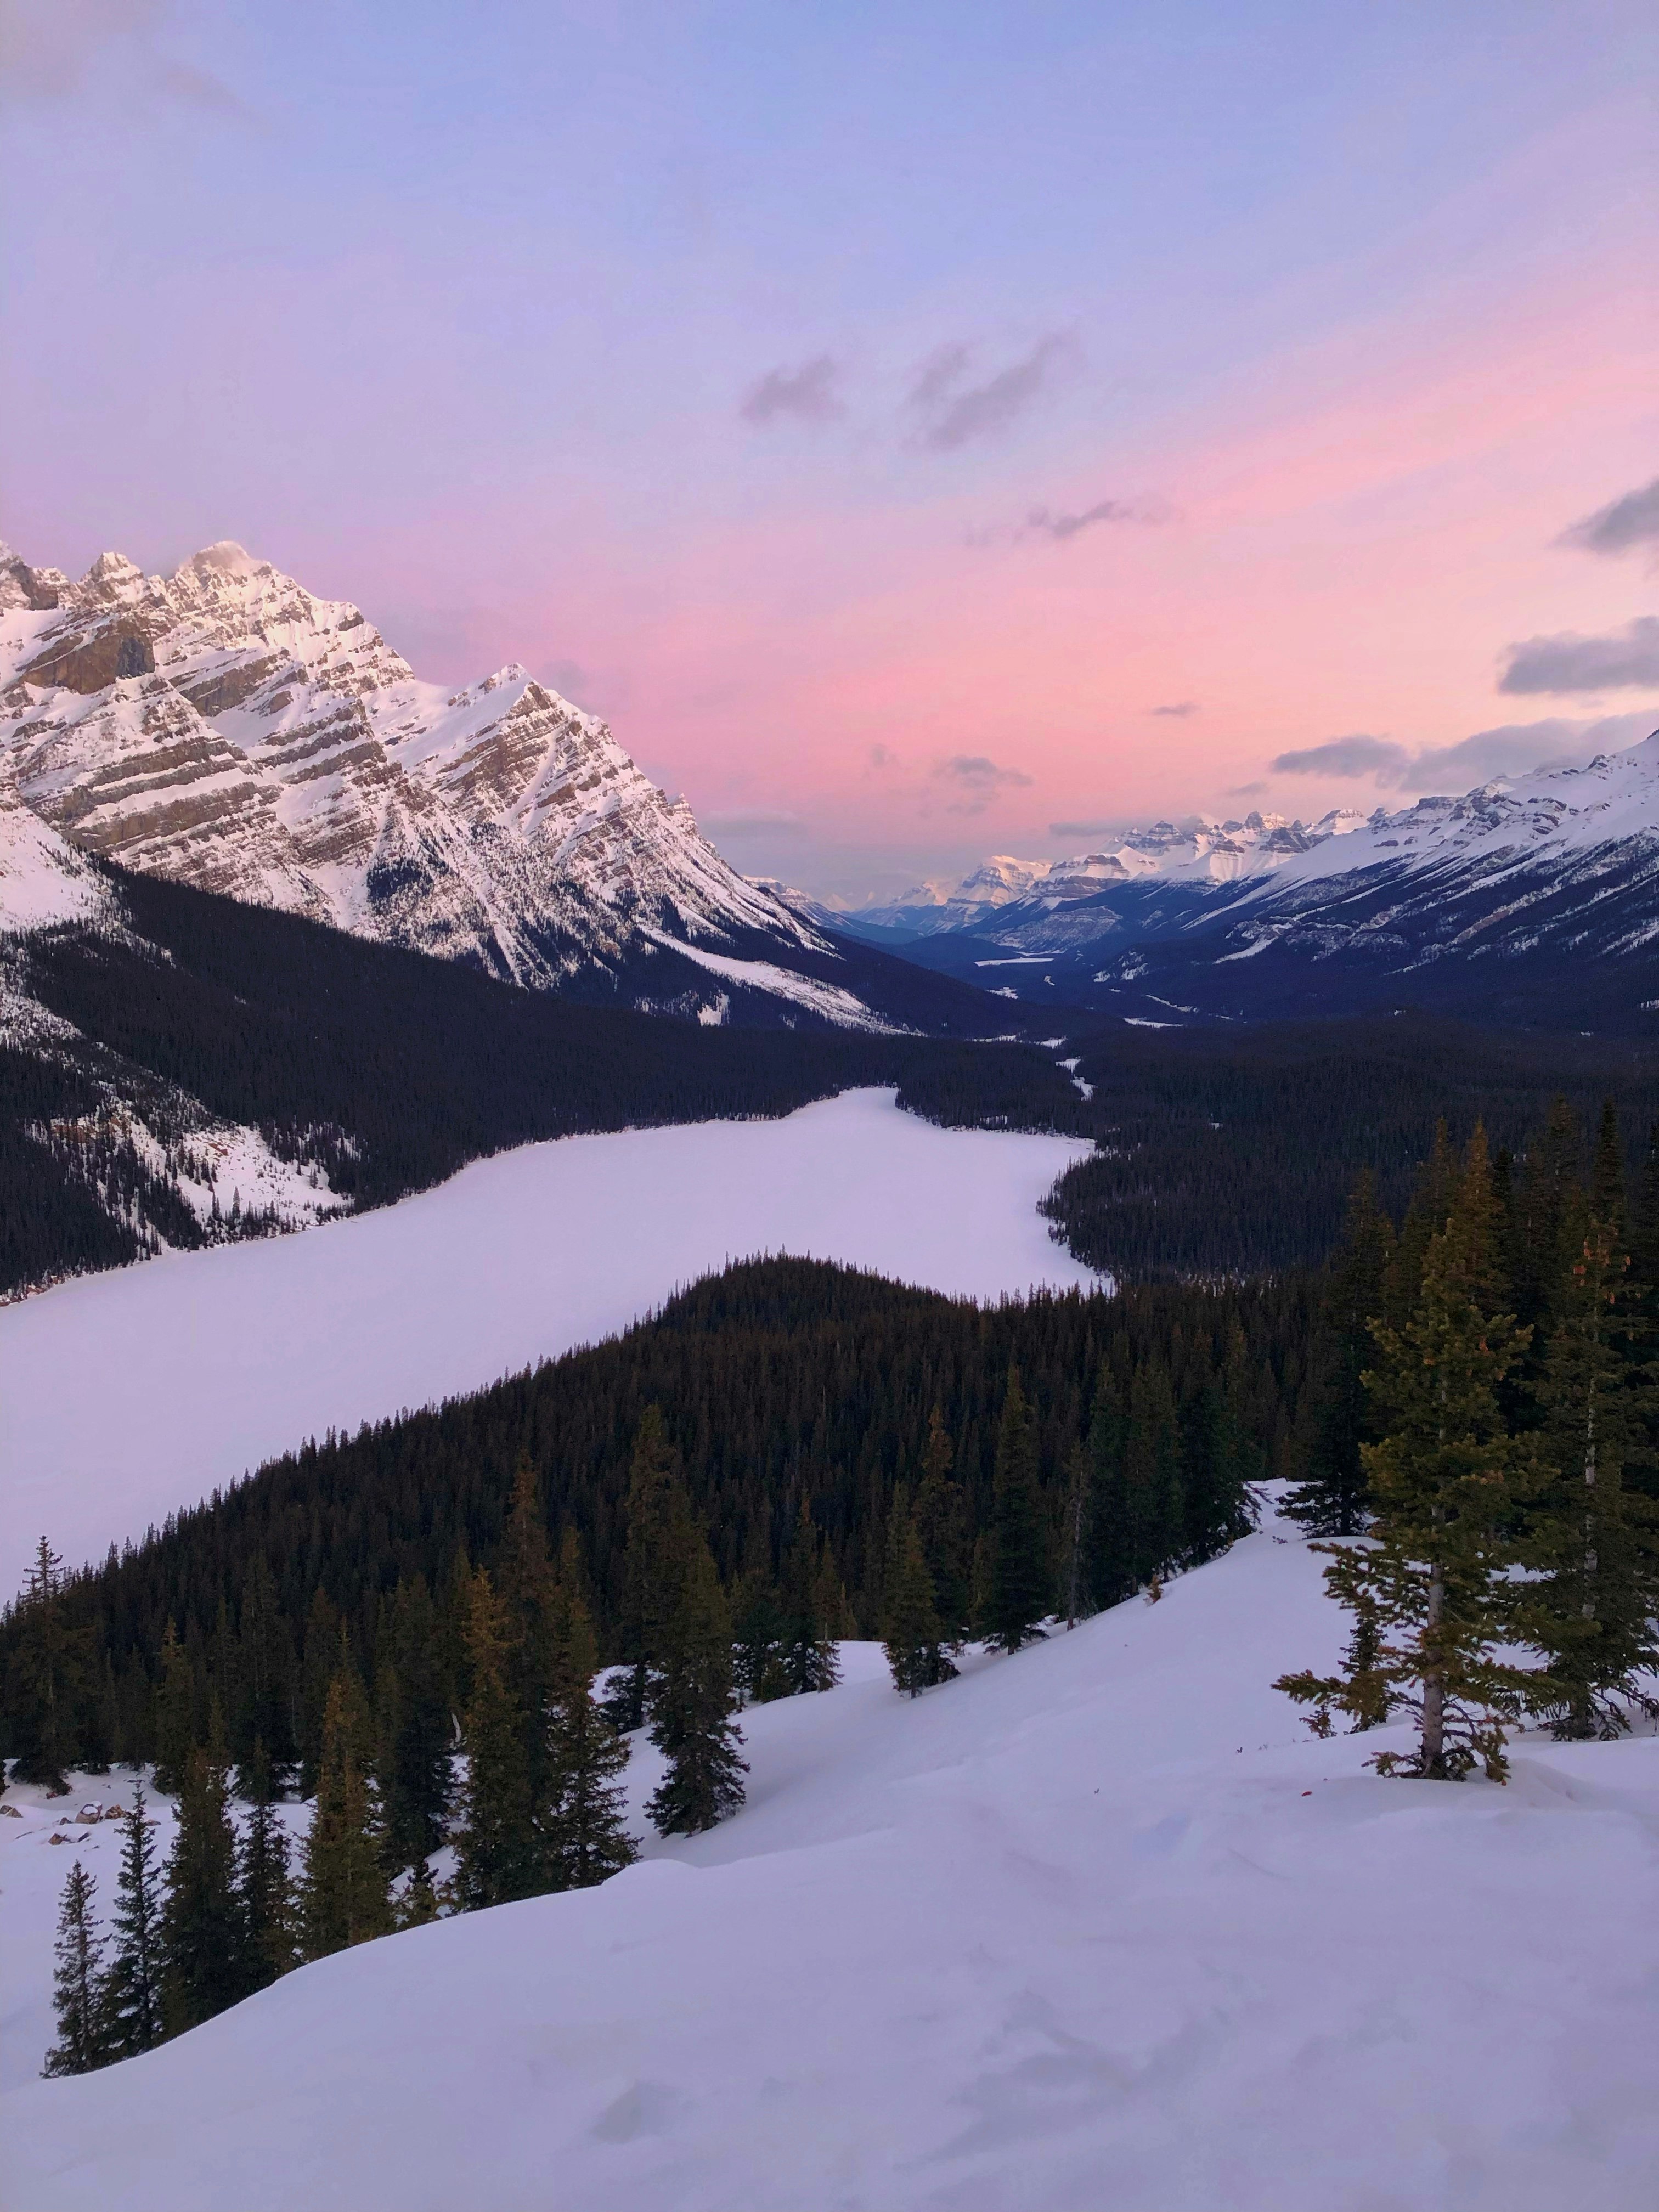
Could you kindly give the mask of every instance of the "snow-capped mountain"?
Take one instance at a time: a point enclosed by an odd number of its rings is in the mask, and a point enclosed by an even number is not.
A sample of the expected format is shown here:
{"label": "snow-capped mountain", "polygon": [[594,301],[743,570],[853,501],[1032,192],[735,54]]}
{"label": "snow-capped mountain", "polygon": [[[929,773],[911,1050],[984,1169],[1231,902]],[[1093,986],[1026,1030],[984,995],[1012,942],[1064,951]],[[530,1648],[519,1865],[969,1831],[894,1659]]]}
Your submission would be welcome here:
{"label": "snow-capped mountain", "polygon": [[1334,810],[1310,826],[1279,815],[1252,812],[1242,820],[1213,822],[1202,818],[1182,827],[1163,820],[1128,832],[1111,848],[1052,861],[991,854],[957,884],[930,878],[890,902],[862,908],[845,918],[845,926],[856,930],[861,926],[927,937],[953,929],[979,929],[1006,907],[1034,905],[1048,911],[1122,884],[1154,879],[1223,884],[1279,868],[1285,861],[1364,824],[1365,816],[1352,810]]}
{"label": "snow-capped mountain", "polygon": [[909,930],[911,957],[1045,1004],[1079,1004],[1150,1022],[1353,1012],[1382,1004],[1414,1004],[1482,1019],[1643,1030],[1659,1014],[1659,732],[1641,744],[1583,766],[1491,782],[1459,798],[1430,797],[1401,810],[1328,816],[1310,827],[1267,816],[1182,831],[1161,823],[1113,852],[1057,864],[991,862],[936,909],[912,908],[887,925]]}
{"label": "snow-capped mountain", "polygon": [[270,564],[226,542],[199,551],[167,577],[148,575],[118,553],[103,554],[78,583],[0,548],[0,793],[20,799],[78,848],[137,869],[476,965],[513,981],[720,1020],[733,1009],[861,1027],[981,1027],[958,994],[949,1010],[914,1005],[921,979],[896,977],[832,938],[773,890],[744,879],[701,835],[687,805],[667,798],[626,755],[609,729],[514,663],[457,691],[422,681],[355,605],[319,599]]}

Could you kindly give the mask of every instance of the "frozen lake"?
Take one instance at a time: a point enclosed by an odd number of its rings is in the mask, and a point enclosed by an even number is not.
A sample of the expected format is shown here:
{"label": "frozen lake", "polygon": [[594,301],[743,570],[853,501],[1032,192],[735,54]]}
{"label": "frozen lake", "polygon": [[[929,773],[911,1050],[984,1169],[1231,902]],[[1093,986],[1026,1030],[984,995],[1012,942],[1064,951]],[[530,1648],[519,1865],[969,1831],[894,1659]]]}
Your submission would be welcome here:
{"label": "frozen lake", "polygon": [[280,1239],[174,1255],[64,1285],[0,1312],[0,1595],[15,1590],[40,1533],[74,1565],[309,1437],[439,1401],[623,1329],[685,1285],[737,1259],[781,1253],[850,1262],[910,1283],[987,1300],[1040,1286],[1094,1286],[1099,1280],[1050,1238],[1036,1203],[1086,1145],[1048,1136],[941,1129],[896,1109],[892,1091],[864,1090],[813,1104],[781,1121],[718,1122],[561,1139],[476,1162],[441,1187],[377,1212]]}

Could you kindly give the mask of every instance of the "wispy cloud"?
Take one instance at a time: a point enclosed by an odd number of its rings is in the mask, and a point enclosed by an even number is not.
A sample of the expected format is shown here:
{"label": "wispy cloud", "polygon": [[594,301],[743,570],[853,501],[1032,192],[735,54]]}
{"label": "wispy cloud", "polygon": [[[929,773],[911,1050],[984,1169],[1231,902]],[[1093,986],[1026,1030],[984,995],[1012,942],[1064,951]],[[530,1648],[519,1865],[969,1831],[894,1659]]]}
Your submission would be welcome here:
{"label": "wispy cloud", "polygon": [[166,0],[0,0],[0,91],[19,97],[64,99],[78,94],[106,53],[121,55],[124,76],[142,92],[228,117],[248,119],[253,112],[239,95],[216,76],[162,52],[157,42],[171,12]]}
{"label": "wispy cloud", "polygon": [[[1582,763],[1598,753],[1617,751],[1644,739],[1656,719],[1653,713],[1634,712],[1590,719],[1551,717],[1530,723],[1503,725],[1478,732],[1451,744],[1413,750],[1394,740],[1358,733],[1279,756],[1270,764],[1273,773],[1370,780],[1376,788],[1457,795],[1500,777]],[[1241,787],[1238,796],[1258,787]]]}
{"label": "wispy cloud", "polygon": [[1037,398],[1056,368],[1077,351],[1075,341],[1059,332],[1039,338],[1029,353],[980,382],[965,382],[972,358],[970,348],[957,342],[939,349],[919,370],[908,395],[908,405],[918,422],[917,441],[934,452],[948,452],[1010,428]]}
{"label": "wispy cloud", "polygon": [[939,763],[932,773],[958,793],[947,810],[955,813],[974,815],[983,811],[1000,789],[1030,787],[1033,778],[1014,769],[1000,766],[988,757],[957,755]]}
{"label": "wispy cloud", "polygon": [[1620,631],[1601,636],[1566,633],[1525,639],[1509,648],[1509,662],[1498,687],[1503,692],[1519,695],[1589,693],[1614,689],[1659,685],[1659,617],[1637,617]]}
{"label": "wispy cloud", "polygon": [[1148,711],[1153,717],[1184,719],[1200,712],[1198,702],[1189,700],[1155,706]]}
{"label": "wispy cloud", "polygon": [[1089,837],[1121,834],[1121,824],[1109,821],[1098,820],[1072,820],[1053,822],[1048,824],[1048,834],[1054,837]]}
{"label": "wispy cloud", "polygon": [[1612,501],[1570,527],[1557,542],[1606,556],[1617,556],[1644,546],[1659,550],[1659,477],[1652,482]]}
{"label": "wispy cloud", "polygon": [[836,418],[844,411],[839,391],[842,371],[833,356],[823,353],[793,368],[775,368],[761,378],[744,396],[738,409],[741,418],[756,426],[766,426],[784,418],[819,424]]}
{"label": "wispy cloud", "polygon": [[1391,780],[1410,758],[1407,747],[1394,741],[1364,733],[1352,733],[1312,747],[1281,753],[1269,765],[1278,774],[1313,775],[1342,778],[1374,775],[1380,781]]}

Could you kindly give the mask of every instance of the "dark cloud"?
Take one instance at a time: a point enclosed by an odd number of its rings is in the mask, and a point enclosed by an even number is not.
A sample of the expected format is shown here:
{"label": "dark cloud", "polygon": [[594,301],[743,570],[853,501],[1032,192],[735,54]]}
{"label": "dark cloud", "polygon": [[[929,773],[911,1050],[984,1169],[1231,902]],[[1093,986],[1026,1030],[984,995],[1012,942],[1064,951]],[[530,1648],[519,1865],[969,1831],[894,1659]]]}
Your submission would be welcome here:
{"label": "dark cloud", "polygon": [[1509,647],[1509,661],[1498,689],[1510,695],[1589,693],[1612,689],[1659,685],[1659,617],[1637,617],[1620,631],[1601,636],[1570,633],[1535,636]]}
{"label": "dark cloud", "polygon": [[934,777],[951,786],[959,794],[947,810],[960,814],[976,814],[983,811],[1000,789],[1030,787],[1033,778],[1016,769],[1001,767],[985,756],[954,756],[939,763],[933,770]]}
{"label": "dark cloud", "polygon": [[842,371],[833,357],[825,353],[792,369],[776,368],[760,379],[742,400],[738,411],[743,420],[762,427],[787,417],[810,422],[823,422],[838,417],[843,410],[838,391]]}
{"label": "dark cloud", "polygon": [[1617,499],[1570,527],[1558,542],[1602,555],[1615,556],[1643,546],[1659,548],[1659,479]]}
{"label": "dark cloud", "polygon": [[1351,777],[1373,775],[1380,781],[1392,781],[1410,758],[1407,747],[1394,741],[1363,733],[1344,736],[1310,748],[1285,752],[1275,757],[1270,764],[1273,773]]}
{"label": "dark cloud", "polygon": [[892,749],[884,744],[877,743],[870,747],[868,756],[869,765],[873,769],[882,770],[899,765],[899,757]]}
{"label": "dark cloud", "polygon": [[1152,715],[1161,718],[1187,718],[1200,711],[1197,702],[1191,701],[1158,705],[1149,710]]}
{"label": "dark cloud", "polygon": [[1140,521],[1146,518],[1133,506],[1109,498],[1076,513],[1052,513],[1042,506],[1030,510],[1025,525],[1028,531],[1044,534],[1062,543],[1092,527],[1105,523]]}
{"label": "dark cloud", "polygon": [[1075,342],[1062,334],[1054,333],[1039,339],[1028,354],[981,383],[963,384],[971,357],[969,348],[957,343],[939,349],[920,370],[908,395],[908,406],[920,419],[919,442],[933,451],[947,452],[1008,428],[1024,413],[1040,393],[1055,366],[1075,351]]}

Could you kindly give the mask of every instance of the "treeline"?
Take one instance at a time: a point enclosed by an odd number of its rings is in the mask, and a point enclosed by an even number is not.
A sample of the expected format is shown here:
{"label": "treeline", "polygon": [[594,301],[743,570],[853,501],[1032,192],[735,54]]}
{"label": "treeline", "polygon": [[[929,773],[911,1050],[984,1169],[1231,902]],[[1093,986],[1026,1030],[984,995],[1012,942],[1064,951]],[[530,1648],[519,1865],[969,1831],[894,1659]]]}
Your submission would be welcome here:
{"label": "treeline", "polygon": [[1310,1467],[1290,1509],[1334,1542],[1327,1584],[1354,1623],[1340,1672],[1289,1675],[1279,1686],[1310,1707],[1316,1731],[1328,1734],[1339,1712],[1364,1729],[1404,1711],[1415,1716],[1416,1750],[1377,1759],[1382,1771],[1458,1778],[1479,1763],[1493,1780],[1504,1778],[1506,1729],[1531,1718],[1565,1739],[1618,1735],[1636,1711],[1659,1716],[1652,1676],[1659,1657],[1659,1136],[1655,1130],[1632,1205],[1615,1110],[1607,1105],[1588,1160],[1577,1120],[1562,1100],[1518,1164],[1478,1128],[1460,1155],[1441,1133],[1398,1230],[1362,1183],[1324,1304],[1309,1407]]}
{"label": "treeline", "polygon": [[317,1167],[359,1207],[382,1204],[441,1180],[471,1158],[521,1142],[593,1131],[721,1117],[777,1115],[855,1084],[895,1084],[915,1110],[950,1125],[1077,1128],[1081,1101],[1050,1056],[1031,1046],[811,1029],[726,1029],[523,990],[469,969],[152,878],[118,878],[130,931],[64,930],[22,939],[7,951],[19,986],[80,1034],[0,1053],[0,1292],[142,1255],[159,1237],[177,1248],[216,1240],[222,1229],[201,1223],[122,1138],[111,1099],[132,1103],[165,1146],[189,1138],[183,1093],[222,1121],[258,1127],[279,1157]]}
{"label": "treeline", "polygon": [[1620,1098],[1621,1147],[1631,1168],[1659,1110],[1659,1050],[1636,1041],[1497,1030],[1410,1013],[1386,1018],[1152,1031],[1121,1026],[1067,1044],[1093,1093],[1084,1128],[1103,1148],[1063,1176],[1047,1208],[1079,1256],[1122,1280],[1186,1279],[1322,1265],[1340,1236],[1348,1196],[1362,1172],[1370,1175],[1378,1203],[1398,1218],[1443,1118],[1462,1143],[1481,1121],[1493,1146],[1522,1152],[1560,1094],[1582,1120],[1592,1119],[1609,1093]]}

